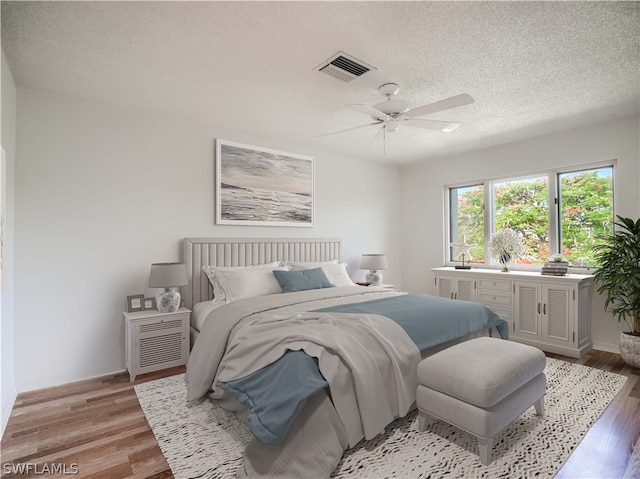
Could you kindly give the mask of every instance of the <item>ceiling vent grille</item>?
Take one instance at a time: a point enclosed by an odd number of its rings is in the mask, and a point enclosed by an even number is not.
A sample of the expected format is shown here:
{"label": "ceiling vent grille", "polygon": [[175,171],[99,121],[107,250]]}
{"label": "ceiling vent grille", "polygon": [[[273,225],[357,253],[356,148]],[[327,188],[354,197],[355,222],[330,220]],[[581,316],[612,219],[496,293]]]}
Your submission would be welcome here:
{"label": "ceiling vent grille", "polygon": [[363,75],[369,71],[375,68],[343,52],[339,52],[316,68],[317,70],[339,79],[345,82],[349,82]]}

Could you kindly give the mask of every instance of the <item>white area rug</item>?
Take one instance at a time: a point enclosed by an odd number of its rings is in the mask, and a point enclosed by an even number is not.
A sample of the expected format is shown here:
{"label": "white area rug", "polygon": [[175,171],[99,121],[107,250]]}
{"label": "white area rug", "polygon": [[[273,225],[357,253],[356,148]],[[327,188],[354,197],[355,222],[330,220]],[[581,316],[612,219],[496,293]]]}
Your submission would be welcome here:
{"label": "white area rug", "polygon": [[[431,421],[426,432],[418,432],[416,411],[388,426],[386,433],[348,450],[332,477],[345,478],[488,478],[552,478],[575,448],[587,431],[626,382],[626,376],[548,358],[545,373],[547,377],[547,393],[545,397],[545,417],[537,417],[532,407],[497,436],[493,449],[493,462],[487,467],[479,462],[476,438],[442,421]],[[176,479],[197,478],[233,478],[241,462],[244,449],[250,438],[248,431],[234,415],[206,401],[191,405],[187,405],[184,374],[134,386],[141,406]]]}

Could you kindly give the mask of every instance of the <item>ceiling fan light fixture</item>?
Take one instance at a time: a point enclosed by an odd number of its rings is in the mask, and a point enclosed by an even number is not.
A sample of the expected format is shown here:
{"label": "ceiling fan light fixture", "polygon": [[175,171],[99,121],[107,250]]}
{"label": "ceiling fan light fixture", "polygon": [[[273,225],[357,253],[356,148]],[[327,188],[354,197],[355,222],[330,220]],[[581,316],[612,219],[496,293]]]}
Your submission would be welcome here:
{"label": "ceiling fan light fixture", "polygon": [[408,109],[408,101],[401,99],[389,99],[374,105],[374,108],[388,115],[397,115],[406,112]]}

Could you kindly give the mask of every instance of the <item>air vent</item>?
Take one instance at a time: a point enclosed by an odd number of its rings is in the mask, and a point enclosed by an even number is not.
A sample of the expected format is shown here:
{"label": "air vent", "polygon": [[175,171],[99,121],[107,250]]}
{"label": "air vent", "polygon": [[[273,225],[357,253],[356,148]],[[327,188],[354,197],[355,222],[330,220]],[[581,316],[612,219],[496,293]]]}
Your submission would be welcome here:
{"label": "air vent", "polygon": [[369,71],[375,68],[343,52],[339,52],[316,68],[317,70],[339,79],[345,82],[349,82],[363,75]]}

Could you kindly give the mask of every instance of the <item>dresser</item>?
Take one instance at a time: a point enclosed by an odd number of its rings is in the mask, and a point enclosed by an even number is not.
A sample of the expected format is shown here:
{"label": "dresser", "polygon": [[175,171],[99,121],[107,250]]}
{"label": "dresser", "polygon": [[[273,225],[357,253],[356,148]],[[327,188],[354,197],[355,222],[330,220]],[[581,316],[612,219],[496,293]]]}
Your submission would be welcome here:
{"label": "dresser", "polygon": [[568,274],[564,276],[548,276],[535,272],[502,272],[498,270],[475,268],[468,270],[457,269],[450,267],[432,268],[435,275],[435,295],[452,299],[478,302],[488,307],[509,323],[510,339],[515,341],[534,346],[546,351],[578,358],[582,356],[592,349],[592,343],[590,329],[590,299],[593,281],[591,275]]}

